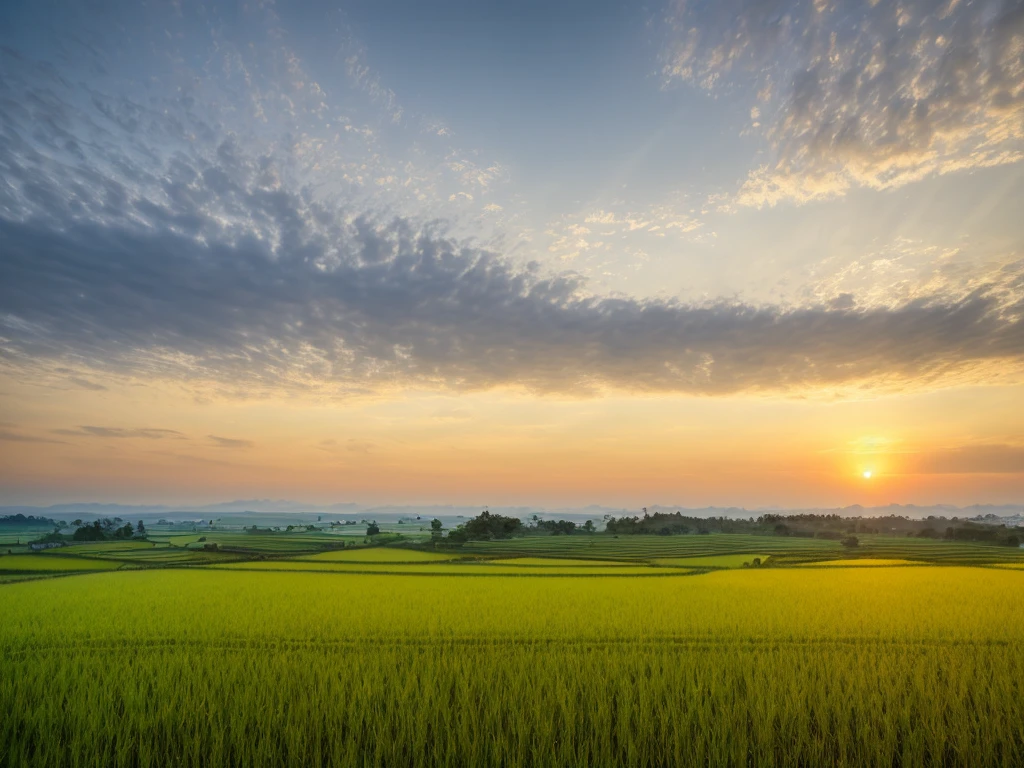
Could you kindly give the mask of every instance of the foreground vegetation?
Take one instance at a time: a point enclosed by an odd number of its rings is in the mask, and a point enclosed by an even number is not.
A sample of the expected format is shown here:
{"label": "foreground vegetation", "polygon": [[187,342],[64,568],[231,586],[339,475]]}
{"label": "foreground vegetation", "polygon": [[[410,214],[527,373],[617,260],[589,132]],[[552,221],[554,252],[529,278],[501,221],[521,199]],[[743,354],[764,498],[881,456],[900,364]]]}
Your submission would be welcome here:
{"label": "foreground vegetation", "polygon": [[0,765],[210,765],[214,764],[367,765],[1020,765],[1024,757],[1024,551],[996,544],[862,533],[855,549],[835,539],[731,533],[699,535],[547,535],[444,542],[366,537],[391,546],[340,546],[329,532],[150,533],[151,540],[106,540],[0,557]]}
{"label": "foreground vegetation", "polygon": [[482,765],[886,764],[1015,765],[1024,761],[1024,638],[1022,573],[1003,569],[926,567],[918,568],[835,568],[810,575],[801,569],[734,569],[674,578],[474,578],[173,570],[118,572],[3,585],[0,600],[5,619],[0,628],[0,704],[8,716],[0,720],[0,762],[16,765],[295,764]]}

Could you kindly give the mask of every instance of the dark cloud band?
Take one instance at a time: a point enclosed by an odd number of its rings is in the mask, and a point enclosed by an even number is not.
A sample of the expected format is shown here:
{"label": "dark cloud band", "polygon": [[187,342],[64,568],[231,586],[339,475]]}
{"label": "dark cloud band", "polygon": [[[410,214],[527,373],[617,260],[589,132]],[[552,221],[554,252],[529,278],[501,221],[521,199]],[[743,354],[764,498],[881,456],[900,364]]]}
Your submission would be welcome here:
{"label": "dark cloud band", "polygon": [[257,242],[205,243],[178,233],[75,224],[59,231],[48,225],[0,220],[0,297],[7,353],[54,361],[79,360],[95,368],[162,376],[198,377],[248,387],[284,388],[427,385],[458,389],[513,385],[544,392],[586,392],[603,386],[636,390],[712,393],[841,385],[935,381],[998,361],[1024,360],[1024,307],[1019,298],[1020,272],[1009,286],[990,286],[961,297],[931,297],[892,308],[770,307],[725,302],[696,306],[677,302],[589,296],[580,280],[570,275],[543,276],[494,255],[416,230],[404,220],[376,226],[362,219],[338,232],[343,240],[329,245],[345,257],[332,261],[309,240],[276,255]]}

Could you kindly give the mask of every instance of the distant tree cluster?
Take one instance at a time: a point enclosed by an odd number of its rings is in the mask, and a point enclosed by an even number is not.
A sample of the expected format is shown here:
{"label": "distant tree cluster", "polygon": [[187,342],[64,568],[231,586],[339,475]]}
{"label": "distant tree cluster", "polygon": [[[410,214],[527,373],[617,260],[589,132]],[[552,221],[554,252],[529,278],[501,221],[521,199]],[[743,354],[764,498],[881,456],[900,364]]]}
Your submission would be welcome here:
{"label": "distant tree cluster", "polygon": [[537,520],[533,528],[538,532],[549,533],[553,535],[570,535],[576,532],[577,526],[575,522],[563,520],[554,521],[550,520]]}
{"label": "distant tree cluster", "polygon": [[956,526],[947,527],[943,535],[944,539],[954,541],[964,541],[993,543],[1016,547],[1020,546],[1021,538],[1018,532],[1007,529],[1005,525],[997,525],[977,523],[967,521]]}
{"label": "distant tree cluster", "polygon": [[748,519],[717,517],[703,518],[687,517],[678,512],[648,514],[645,508],[643,516],[609,518],[605,529],[612,534],[652,534],[667,535],[698,533],[738,533],[813,538],[838,541],[848,547],[854,547],[858,534],[880,534],[989,543],[1020,546],[1021,531],[1008,528],[992,515],[967,520],[949,519],[932,516],[922,520],[893,515],[875,518],[848,518],[835,514],[814,514],[804,513],[787,515],[771,513]]}
{"label": "distant tree cluster", "polygon": [[507,539],[525,532],[524,526],[519,518],[509,517],[491,513],[486,510],[479,515],[458,526],[445,537],[446,542],[458,544],[473,540],[482,541],[497,539]]}
{"label": "distant tree cluster", "polygon": [[72,536],[73,540],[82,542],[93,541],[102,541],[112,539],[131,539],[137,534],[141,536],[145,535],[145,525],[140,519],[138,530],[129,522],[125,522],[120,518],[104,518],[97,520],[90,524],[83,524],[79,521],[75,521],[77,527]]}
{"label": "distant tree cluster", "polygon": [[593,522],[589,520],[582,526],[572,521],[562,520],[541,520],[538,515],[533,515],[527,526],[518,518],[505,516],[485,510],[479,515],[456,527],[445,535],[442,522],[435,518],[431,523],[431,537],[435,544],[460,544],[470,541],[482,541],[511,538],[515,536],[538,535],[572,535],[582,532],[590,534],[597,532]]}
{"label": "distant tree cluster", "polygon": [[650,516],[645,508],[643,518],[637,516],[617,518],[612,517],[607,521],[606,530],[614,534],[657,534],[661,535],[686,534],[692,531],[706,532],[707,525],[710,521],[702,519],[686,517],[678,512],[670,514],[657,512]]}

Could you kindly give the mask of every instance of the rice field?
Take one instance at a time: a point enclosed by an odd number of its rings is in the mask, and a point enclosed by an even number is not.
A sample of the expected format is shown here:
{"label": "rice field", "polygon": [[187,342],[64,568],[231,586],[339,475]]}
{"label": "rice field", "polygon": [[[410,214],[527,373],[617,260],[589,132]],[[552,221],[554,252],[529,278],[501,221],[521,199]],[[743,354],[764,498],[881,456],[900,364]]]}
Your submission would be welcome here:
{"label": "rice field", "polygon": [[479,562],[399,563],[316,561],[305,559],[280,559],[282,560],[247,561],[210,566],[230,570],[257,571],[300,571],[326,573],[373,573],[403,575],[482,576],[522,576],[526,577],[543,576],[647,576],[658,577],[693,573],[691,569],[677,568],[657,568],[645,565],[635,565],[608,563],[594,567],[575,565],[561,566],[557,560],[550,560],[547,566],[523,565],[498,561]]}
{"label": "rice field", "polygon": [[459,549],[460,553],[494,557],[524,557],[593,558],[645,561],[660,559],[739,554],[770,556],[779,561],[794,562],[855,557],[860,558],[897,559],[956,564],[983,564],[997,562],[1024,562],[1024,549],[986,544],[878,535],[858,535],[859,545],[855,553],[848,552],[838,540],[730,534],[663,536],[633,535],[555,536],[468,543]]}
{"label": "rice field", "polygon": [[517,558],[502,558],[486,561],[493,564],[510,566],[551,568],[552,567],[564,568],[569,567],[619,567],[623,566],[623,561],[613,560],[587,560],[563,558],[540,558],[521,557]]}
{"label": "rice field", "polygon": [[44,550],[42,554],[62,556],[66,554],[79,554],[89,556],[108,556],[115,553],[137,552],[143,550],[151,550],[155,547],[153,543],[146,541],[128,540],[124,541],[109,541],[74,544],[56,549]]}
{"label": "rice field", "polygon": [[719,568],[736,568],[753,565],[755,560],[759,560],[762,565],[767,564],[770,559],[770,555],[760,554],[730,554],[726,555],[701,556],[678,558],[658,558],[653,561],[656,565],[673,566]]}
{"label": "rice field", "polygon": [[[354,548],[312,554],[290,551],[235,562],[155,560],[159,557],[218,555],[190,548],[163,546],[108,551],[103,557],[58,551],[0,559],[120,569],[47,580],[45,571],[11,571],[0,593],[0,764],[5,765],[481,765],[1024,765],[1024,570],[993,558],[988,568],[938,564],[905,567],[913,557],[858,557],[810,539],[799,553],[761,537],[759,549],[739,540],[730,554],[714,536],[654,537],[596,559],[574,541],[576,558],[558,558],[528,539],[437,552],[394,547]],[[799,565],[819,550],[818,569]],[[533,553],[497,556],[515,546]],[[757,556],[766,567],[742,567]]]}
{"label": "rice field", "polygon": [[801,554],[824,557],[835,556],[843,552],[839,541],[790,537],[771,537],[737,534],[709,534],[704,535],[655,536],[637,535],[552,536],[468,543],[459,549],[462,553],[495,557],[549,557],[590,559],[594,558],[624,560],[648,561],[652,559],[742,553]]}
{"label": "rice field", "polygon": [[99,571],[116,569],[121,563],[71,556],[59,556],[27,554],[13,554],[11,555],[0,555],[0,572],[10,573],[37,572]]}
{"label": "rice field", "polygon": [[305,561],[346,562],[369,563],[403,563],[442,562],[454,559],[459,556],[451,553],[436,552],[399,548],[376,547],[352,548],[345,550],[336,550],[310,555],[301,556],[295,559]]}
{"label": "rice field", "polygon": [[810,568],[835,567],[882,567],[905,566],[920,566],[925,564],[923,562],[900,559],[856,558],[858,559],[841,559],[796,563],[796,567]]}

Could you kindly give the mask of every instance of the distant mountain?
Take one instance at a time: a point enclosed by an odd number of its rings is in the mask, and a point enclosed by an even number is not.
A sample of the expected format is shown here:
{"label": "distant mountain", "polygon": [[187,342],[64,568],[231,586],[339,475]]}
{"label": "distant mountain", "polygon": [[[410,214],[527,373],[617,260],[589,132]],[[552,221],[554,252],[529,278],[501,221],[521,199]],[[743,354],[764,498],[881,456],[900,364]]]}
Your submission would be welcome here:
{"label": "distant mountain", "polygon": [[[375,519],[379,521],[438,517],[447,523],[476,515],[485,507],[478,505],[363,505],[351,502],[312,504],[287,500],[245,499],[206,505],[190,506],[109,504],[88,502],[59,504],[44,507],[21,505],[0,507],[0,516],[20,514],[69,521],[76,519],[90,520],[105,517],[152,520],[164,518],[174,520],[256,518],[269,524],[271,520],[288,522],[353,519]],[[965,519],[986,518],[1011,525],[1024,524],[1024,505],[973,505],[962,507],[947,505],[924,506],[893,504],[875,507],[854,505],[838,508],[797,508],[687,507],[655,504],[647,507],[648,514],[680,512],[689,517],[755,518],[766,513],[785,515],[801,514],[838,515],[845,517],[885,517],[891,515],[922,519],[930,516]],[[554,508],[526,506],[489,506],[492,512],[525,520],[535,515],[543,519],[601,520],[606,516],[616,517],[642,515],[642,509],[590,505],[583,507]]]}

